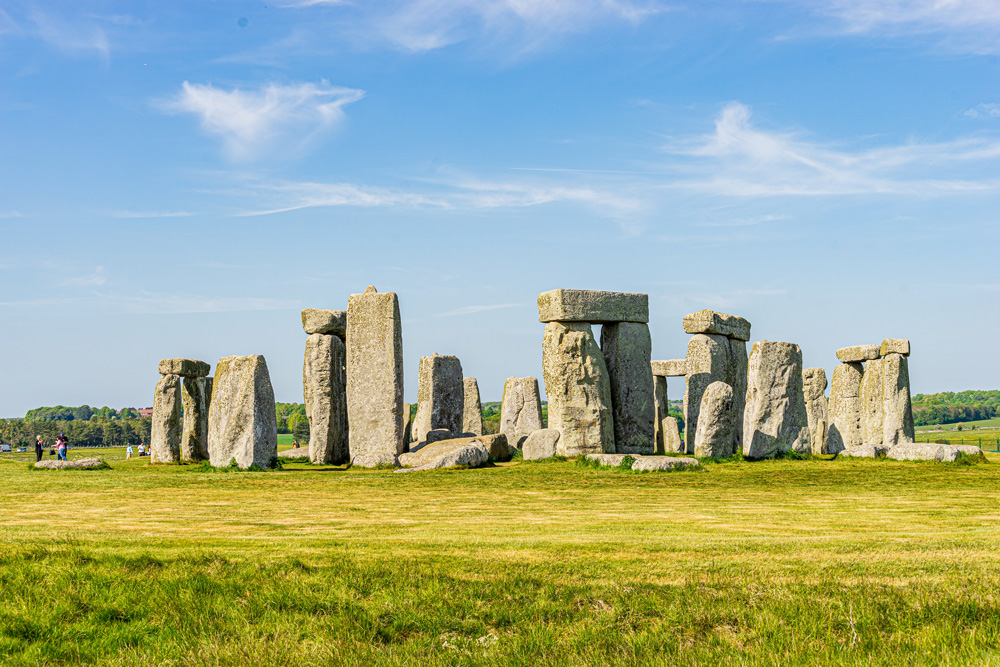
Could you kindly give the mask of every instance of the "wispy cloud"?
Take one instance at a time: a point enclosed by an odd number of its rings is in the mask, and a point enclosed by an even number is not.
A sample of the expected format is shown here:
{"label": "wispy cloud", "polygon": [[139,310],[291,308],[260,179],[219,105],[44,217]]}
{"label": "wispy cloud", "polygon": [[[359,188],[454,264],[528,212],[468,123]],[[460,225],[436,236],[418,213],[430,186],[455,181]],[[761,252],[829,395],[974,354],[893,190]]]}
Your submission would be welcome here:
{"label": "wispy cloud", "polygon": [[494,310],[518,307],[522,304],[509,303],[507,304],[485,305],[472,305],[437,314],[438,317],[458,316],[467,315]]}
{"label": "wispy cloud", "polygon": [[255,90],[225,89],[217,88],[210,84],[193,84],[185,81],[180,91],[173,98],[157,103],[163,110],[175,113],[190,113],[198,116],[203,130],[222,139],[226,154],[233,160],[252,160],[279,144],[293,147],[294,152],[300,152],[314,143],[317,136],[336,126],[344,117],[343,107],[362,98],[365,93],[360,90],[331,86],[327,83],[270,84]]}
{"label": "wispy cloud", "polygon": [[102,286],[107,282],[107,278],[105,270],[103,266],[97,266],[93,272],[87,275],[67,279],[60,283],[60,286],[69,287],[83,287]]}
{"label": "wispy cloud", "polygon": [[996,103],[982,103],[968,110],[964,114],[965,117],[976,119],[996,118],[1000,118],[1000,104]]}
{"label": "wispy cloud", "polygon": [[120,210],[116,211],[111,211],[107,214],[116,219],[143,219],[170,218],[189,217],[197,214],[187,211],[143,211]]}
{"label": "wispy cloud", "polygon": [[26,32],[38,37],[51,46],[61,51],[71,53],[94,53],[106,60],[110,58],[110,44],[105,30],[96,22],[86,17],[76,16],[70,18],[54,12],[44,11],[35,6],[27,13]]}
{"label": "wispy cloud", "polygon": [[20,212],[16,211],[8,211],[4,212],[0,212],[0,219],[7,219],[20,218],[24,217]]}

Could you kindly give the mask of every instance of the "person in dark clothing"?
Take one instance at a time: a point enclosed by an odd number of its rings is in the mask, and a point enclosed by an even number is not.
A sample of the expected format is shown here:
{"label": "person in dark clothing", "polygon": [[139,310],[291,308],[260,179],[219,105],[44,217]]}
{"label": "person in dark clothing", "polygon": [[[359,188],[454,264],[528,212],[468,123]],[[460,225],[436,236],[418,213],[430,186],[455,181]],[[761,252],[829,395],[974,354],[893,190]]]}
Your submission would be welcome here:
{"label": "person in dark clothing", "polygon": [[36,436],[35,450],[36,458],[36,462],[41,461],[43,456],[44,443],[41,436]]}

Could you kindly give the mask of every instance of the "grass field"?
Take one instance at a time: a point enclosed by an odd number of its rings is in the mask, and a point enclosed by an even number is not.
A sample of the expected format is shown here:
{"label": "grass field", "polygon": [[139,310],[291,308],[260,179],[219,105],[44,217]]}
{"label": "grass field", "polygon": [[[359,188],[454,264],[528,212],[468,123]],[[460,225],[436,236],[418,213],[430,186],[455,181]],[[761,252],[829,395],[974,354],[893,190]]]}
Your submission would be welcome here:
{"label": "grass field", "polygon": [[404,474],[291,464],[279,472],[206,472],[195,466],[150,466],[147,459],[120,460],[121,452],[105,452],[113,469],[98,471],[35,471],[20,461],[0,461],[0,665],[100,664],[105,665],[696,665],[919,665],[1000,664],[1000,456],[974,465],[833,460],[708,464],[704,472],[639,474],[580,468],[571,462],[514,463],[478,470]]}
{"label": "grass field", "polygon": [[[974,426],[978,429],[989,428],[1000,429],[1000,418],[994,418],[990,419],[962,422],[964,430]],[[958,425],[957,423],[938,425],[930,425],[916,426],[915,431],[934,430],[944,430],[949,431],[956,428]]]}

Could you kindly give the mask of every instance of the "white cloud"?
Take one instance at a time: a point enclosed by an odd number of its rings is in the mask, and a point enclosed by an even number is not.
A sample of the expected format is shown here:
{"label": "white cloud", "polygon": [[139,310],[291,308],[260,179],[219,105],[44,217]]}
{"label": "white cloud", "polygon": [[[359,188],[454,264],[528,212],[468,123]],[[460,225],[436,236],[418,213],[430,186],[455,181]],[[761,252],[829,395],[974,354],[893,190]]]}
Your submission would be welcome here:
{"label": "white cloud", "polygon": [[168,218],[189,217],[195,215],[195,213],[186,211],[143,211],[120,210],[108,212],[110,216],[117,219],[143,219]]}
{"label": "white cloud", "polygon": [[92,21],[75,17],[71,19],[53,13],[43,12],[36,7],[29,12],[28,18],[33,27],[30,32],[57,49],[66,52],[95,52],[104,59],[110,58],[110,46],[106,32],[102,27]]}
{"label": "white cloud", "polygon": [[21,213],[15,210],[16,211],[10,211],[0,212],[0,219],[22,218],[23,216]]}
{"label": "white cloud", "polygon": [[107,278],[105,270],[103,266],[97,266],[91,274],[68,279],[60,283],[61,286],[70,287],[84,287],[99,286],[103,285],[107,282]]}
{"label": "white cloud", "polygon": [[964,116],[975,119],[996,118],[1000,118],[1000,104],[996,103],[982,103],[968,110],[964,114]]}
{"label": "white cloud", "polygon": [[227,155],[234,160],[252,160],[279,143],[283,146],[291,144],[296,152],[303,150],[313,143],[318,135],[337,125],[344,117],[343,107],[362,98],[364,91],[332,86],[323,81],[320,85],[304,83],[286,85],[270,84],[256,90],[225,90],[211,85],[193,84],[185,81],[180,92],[172,99],[160,104],[168,112],[191,113],[197,115],[204,131],[222,138]]}

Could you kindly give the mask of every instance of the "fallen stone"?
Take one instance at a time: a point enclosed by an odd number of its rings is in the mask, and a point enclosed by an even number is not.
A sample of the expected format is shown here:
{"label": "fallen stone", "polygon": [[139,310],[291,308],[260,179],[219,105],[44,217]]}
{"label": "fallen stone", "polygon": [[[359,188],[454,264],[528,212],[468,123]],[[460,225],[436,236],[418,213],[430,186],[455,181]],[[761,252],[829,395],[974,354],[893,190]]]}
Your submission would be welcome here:
{"label": "fallen stone", "polygon": [[880,349],[880,355],[884,357],[892,353],[900,354],[905,357],[910,356],[910,341],[906,339],[885,338],[881,344]]}
{"label": "fallen stone", "polygon": [[748,386],[746,407],[744,419],[744,456],[755,459],[771,457],[777,454],[792,451],[807,453],[812,451],[809,428],[802,385],[802,354],[798,345],[786,342],[758,341],[753,344],[748,364]]}
{"label": "fallen stone", "polygon": [[96,469],[108,467],[105,462],[97,458],[88,458],[76,460],[53,460],[39,461],[34,464],[34,468],[45,469]]}
{"label": "fallen stone", "polygon": [[557,455],[557,447],[561,432],[557,429],[547,428],[537,430],[531,433],[523,442],[521,447],[523,460],[536,460],[552,458]]}
{"label": "fallen stone", "polygon": [[915,438],[915,431],[912,411],[907,358],[900,353],[889,353],[882,359],[883,387],[882,425],[883,429],[882,442],[890,447],[897,444],[913,442]]}
{"label": "fallen stone", "polygon": [[901,443],[888,448],[887,458],[895,460],[931,460],[941,462],[950,462],[956,460],[959,452],[958,448],[950,445],[915,443]]}
{"label": "fallen stone", "polygon": [[951,445],[958,450],[961,454],[969,456],[974,456],[978,457],[984,455],[980,447],[976,445]]}
{"label": "fallen stone", "polygon": [[651,368],[653,376],[662,377],[682,377],[686,375],[686,359],[674,359],[672,360],[655,360],[651,361]]}
{"label": "fallen stone", "polygon": [[622,322],[623,321],[649,323],[648,294],[585,290],[556,289],[538,295],[539,322],[546,323],[555,321],[564,322],[580,322],[593,323]]}
{"label": "fallen stone", "polygon": [[153,413],[151,421],[150,463],[170,463],[179,461],[182,430],[182,416],[181,375],[169,374],[161,377],[157,384],[154,392]]}
{"label": "fallen stone", "polygon": [[857,362],[839,364],[834,370],[828,407],[827,453],[835,454],[846,449],[855,448],[864,444],[861,434],[861,416],[860,389],[864,371],[863,365]]}
{"label": "fallen stone", "polygon": [[205,362],[197,360],[184,358],[170,358],[159,361],[159,373],[162,375],[177,375],[183,377],[204,377],[208,375],[210,371],[210,365]]}
{"label": "fallen stone", "polygon": [[633,471],[647,472],[676,470],[688,468],[700,468],[700,463],[697,459],[688,457],[672,457],[666,456],[660,457],[656,456],[650,457],[644,456],[635,460],[632,466]]}
{"label": "fallen stone", "polygon": [[699,413],[698,427],[695,434],[694,451],[695,456],[701,458],[729,458],[735,453],[733,449],[734,442],[735,420],[733,388],[725,382],[717,381],[707,387],[703,395]]}
{"label": "fallen stone", "polygon": [[687,372],[684,399],[684,419],[686,435],[686,453],[693,454],[695,435],[697,431],[701,402],[704,392],[710,384],[717,381],[728,382],[731,368],[729,340],[725,336],[714,334],[694,334],[689,341],[686,359]]}
{"label": "fallen stone", "polygon": [[285,459],[310,458],[310,451],[309,447],[299,447],[286,450],[278,451],[277,457]]}
{"label": "fallen stone", "polygon": [[444,430],[456,433],[462,432],[463,416],[465,407],[463,373],[461,363],[457,357],[450,355],[434,354],[420,358],[418,379],[418,406],[411,432],[415,441],[421,442],[426,440],[428,432],[434,430]]}
{"label": "fallen stone", "polygon": [[383,452],[376,452],[369,454],[364,454],[352,457],[351,464],[353,467],[366,468],[395,468],[400,466],[398,457],[394,454]]}
{"label": "fallen stone", "polygon": [[209,459],[208,444],[208,414],[211,397],[212,378],[204,377],[182,379],[183,426],[181,435],[180,450],[181,460],[188,461],[201,461]]}
{"label": "fallen stone", "polygon": [[838,452],[839,456],[858,458],[878,458],[886,455],[888,448],[882,445],[871,445],[862,444],[848,447]]}
{"label": "fallen stone", "polygon": [[808,368],[803,370],[803,391],[813,453],[818,454],[837,453],[828,451],[828,407],[826,395],[827,380],[824,368]]}
{"label": "fallen stone", "polygon": [[616,467],[620,465],[626,457],[637,458],[636,456],[629,454],[614,454],[607,453],[603,454],[587,454],[585,458],[591,461],[593,461],[603,466],[607,466]]}
{"label": "fallen stone", "polygon": [[473,433],[479,435],[483,434],[482,411],[480,396],[477,379],[473,377],[463,377],[464,399],[464,404],[462,426],[462,431]]}
{"label": "fallen stone", "polygon": [[305,332],[311,335],[315,334],[332,335],[344,340],[346,336],[347,322],[347,311],[309,308],[301,312],[302,325]]}
{"label": "fallen stone", "polygon": [[852,363],[863,362],[878,359],[880,356],[880,346],[876,345],[858,345],[842,348],[836,351],[836,355],[839,361],[846,363]]}
{"label": "fallen stone", "polygon": [[866,362],[859,393],[861,441],[866,444],[883,444],[884,430],[884,385],[883,362],[881,358]]}
{"label": "fallen stone", "polygon": [[510,446],[514,448],[520,448],[527,437],[533,432],[542,428],[542,412],[539,388],[537,378],[530,377],[511,377],[506,379],[502,396],[501,405],[499,431],[506,434]]}
{"label": "fallen stone", "polygon": [[[420,446],[446,440],[450,440],[464,438],[473,437],[477,434],[464,432],[456,432],[443,429],[437,429],[427,432],[425,440],[417,444]],[[415,451],[418,448],[411,448],[411,451]]]}
{"label": "fallen stone", "polygon": [[591,453],[614,453],[614,429],[608,372],[602,355],[588,323],[549,322],[546,326],[543,341],[543,369],[548,402],[549,427],[560,430],[557,454],[570,457]]}
{"label": "fallen stone", "polygon": [[662,419],[661,426],[664,438],[664,453],[668,454],[679,453],[684,453],[685,445],[680,438],[679,423],[676,417],[667,416]]}
{"label": "fallen stone", "polygon": [[654,424],[654,449],[655,453],[664,453],[663,419],[668,416],[669,408],[667,377],[654,375],[653,380]]}
{"label": "fallen stone", "polygon": [[655,451],[655,416],[651,362],[651,339],[648,327],[645,323],[621,322],[603,324],[601,335],[601,349],[608,371],[610,383],[616,453],[651,454]]}
{"label": "fallen stone", "polygon": [[277,428],[274,395],[265,358],[259,355],[225,357],[219,360],[213,382],[212,399],[209,412],[208,448],[212,467],[226,467],[233,459],[241,469],[256,466],[266,468],[273,467],[277,457]]}
{"label": "fallen stone", "polygon": [[716,334],[743,341],[749,341],[751,325],[747,320],[741,317],[706,309],[683,316],[683,327],[685,332],[691,334]]}
{"label": "fallen stone", "polygon": [[399,458],[400,464],[413,467],[407,469],[399,470],[395,472],[417,471],[459,466],[474,468],[483,466],[488,462],[490,455],[486,446],[477,438],[441,441],[426,446],[418,452],[404,453]]}
{"label": "fallen stone", "polygon": [[491,459],[499,462],[508,461],[516,450],[510,447],[506,435],[501,433],[486,435],[476,435],[475,440],[481,443],[486,447]]}

